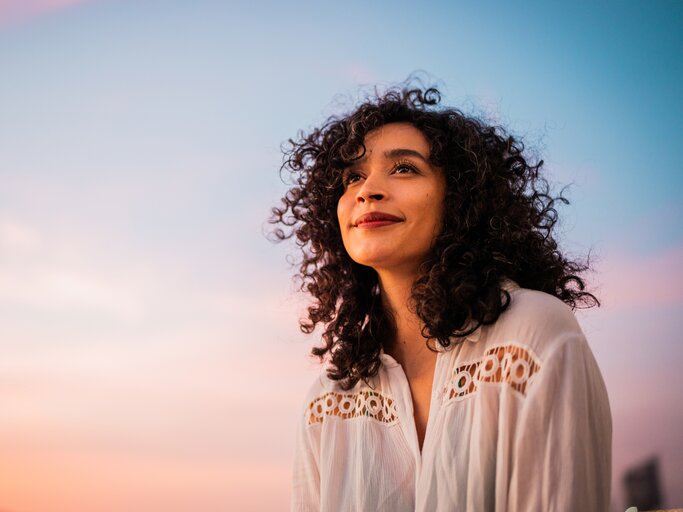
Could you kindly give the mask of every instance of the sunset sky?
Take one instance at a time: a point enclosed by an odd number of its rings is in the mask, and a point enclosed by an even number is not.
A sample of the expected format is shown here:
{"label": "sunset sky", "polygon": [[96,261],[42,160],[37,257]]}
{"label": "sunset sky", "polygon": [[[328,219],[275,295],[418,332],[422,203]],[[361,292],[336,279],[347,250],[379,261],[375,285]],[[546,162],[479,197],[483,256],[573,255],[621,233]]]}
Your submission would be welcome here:
{"label": "sunset sky", "polygon": [[559,209],[561,246],[572,255],[590,255],[596,272],[587,277],[604,306],[576,313],[601,368],[609,393],[614,423],[613,512],[626,509],[621,479],[625,469],[659,455],[666,507],[683,507],[683,160],[683,3],[679,1],[529,2],[512,7],[498,2],[262,2],[90,0],[0,0],[0,512],[209,512],[231,510],[288,511],[294,431],[305,392],[320,368],[307,354],[316,339],[297,330],[307,299],[296,291],[287,257],[295,247],[268,241],[266,218],[286,189],[279,176],[282,143],[352,105],[366,91],[403,81],[411,72],[421,71],[441,88],[446,103],[506,127],[544,160],[547,175],[572,203]]}

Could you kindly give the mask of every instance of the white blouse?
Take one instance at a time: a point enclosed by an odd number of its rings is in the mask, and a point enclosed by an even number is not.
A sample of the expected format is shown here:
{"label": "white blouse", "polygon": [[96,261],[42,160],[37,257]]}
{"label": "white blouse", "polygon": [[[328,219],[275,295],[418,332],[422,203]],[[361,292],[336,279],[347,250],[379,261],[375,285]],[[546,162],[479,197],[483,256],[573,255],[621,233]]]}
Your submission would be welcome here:
{"label": "white blouse", "polygon": [[382,352],[380,372],[367,384],[361,380],[347,392],[325,375],[325,367],[308,392],[296,439],[291,506],[293,511],[384,511],[388,512],[429,511],[608,511],[610,494],[612,422],[607,392],[596,361],[570,307],[557,298],[543,292],[518,287],[513,281],[506,280],[503,287],[511,292],[511,304],[494,325],[481,327],[465,340],[445,350],[439,346],[428,419],[422,452],[419,448],[410,389],[402,367],[389,355]]}

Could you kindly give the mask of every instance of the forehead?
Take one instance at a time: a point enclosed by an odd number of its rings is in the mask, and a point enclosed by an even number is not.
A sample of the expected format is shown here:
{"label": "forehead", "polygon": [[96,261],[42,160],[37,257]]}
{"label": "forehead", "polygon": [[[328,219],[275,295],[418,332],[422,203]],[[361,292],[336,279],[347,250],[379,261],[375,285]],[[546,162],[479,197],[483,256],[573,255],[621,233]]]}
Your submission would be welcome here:
{"label": "forehead", "polygon": [[409,149],[413,149],[428,157],[429,155],[430,145],[424,134],[412,124],[407,122],[397,122],[383,125],[368,132],[365,137],[364,142],[368,156],[375,151],[379,153],[387,149],[391,149],[399,147]]}

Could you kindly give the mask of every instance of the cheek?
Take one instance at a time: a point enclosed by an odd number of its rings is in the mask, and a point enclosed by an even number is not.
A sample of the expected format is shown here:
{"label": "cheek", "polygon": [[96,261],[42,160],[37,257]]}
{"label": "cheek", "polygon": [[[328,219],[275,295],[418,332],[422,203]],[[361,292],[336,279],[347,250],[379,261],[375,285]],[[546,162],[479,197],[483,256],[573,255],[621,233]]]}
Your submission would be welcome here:
{"label": "cheek", "polygon": [[348,201],[345,201],[343,195],[338,202],[337,207],[337,220],[342,239],[345,243],[347,231],[348,229],[350,211]]}
{"label": "cheek", "polygon": [[354,203],[353,199],[345,194],[339,198],[337,205],[337,219],[341,228],[342,232],[343,232],[350,222]]}
{"label": "cheek", "polygon": [[429,216],[434,228],[435,234],[441,233],[445,211],[445,194],[440,189],[435,191],[431,191],[426,197],[423,206],[423,211],[429,212]]}
{"label": "cheek", "polygon": [[338,200],[337,209],[337,220],[339,224],[341,232],[342,231],[343,232],[342,226],[344,225],[344,214],[345,216],[344,210],[343,199]]}

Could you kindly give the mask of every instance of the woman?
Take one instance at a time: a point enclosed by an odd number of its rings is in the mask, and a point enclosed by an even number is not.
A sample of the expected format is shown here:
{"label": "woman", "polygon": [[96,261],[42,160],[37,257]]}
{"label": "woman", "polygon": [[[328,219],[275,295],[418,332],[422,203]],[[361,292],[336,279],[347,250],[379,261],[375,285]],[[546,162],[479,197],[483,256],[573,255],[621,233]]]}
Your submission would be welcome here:
{"label": "woman", "polygon": [[557,219],[553,196],[539,172],[543,163],[530,164],[519,141],[454,109],[440,108],[437,89],[394,89],[365,102],[348,115],[330,118],[324,125],[290,144],[283,167],[295,174],[297,180],[270,221],[286,226],[275,231],[280,240],[294,235],[304,254],[299,271],[303,288],[315,299],[301,325],[305,333],[323,325],[322,344],[311,352],[328,363],[310,389],[301,415],[294,463],[292,511],[606,511],[609,507],[611,467],[611,414],[602,376],[572,310],[580,305],[600,305],[579,276],[589,265],[568,260],[558,249],[552,232]]}

